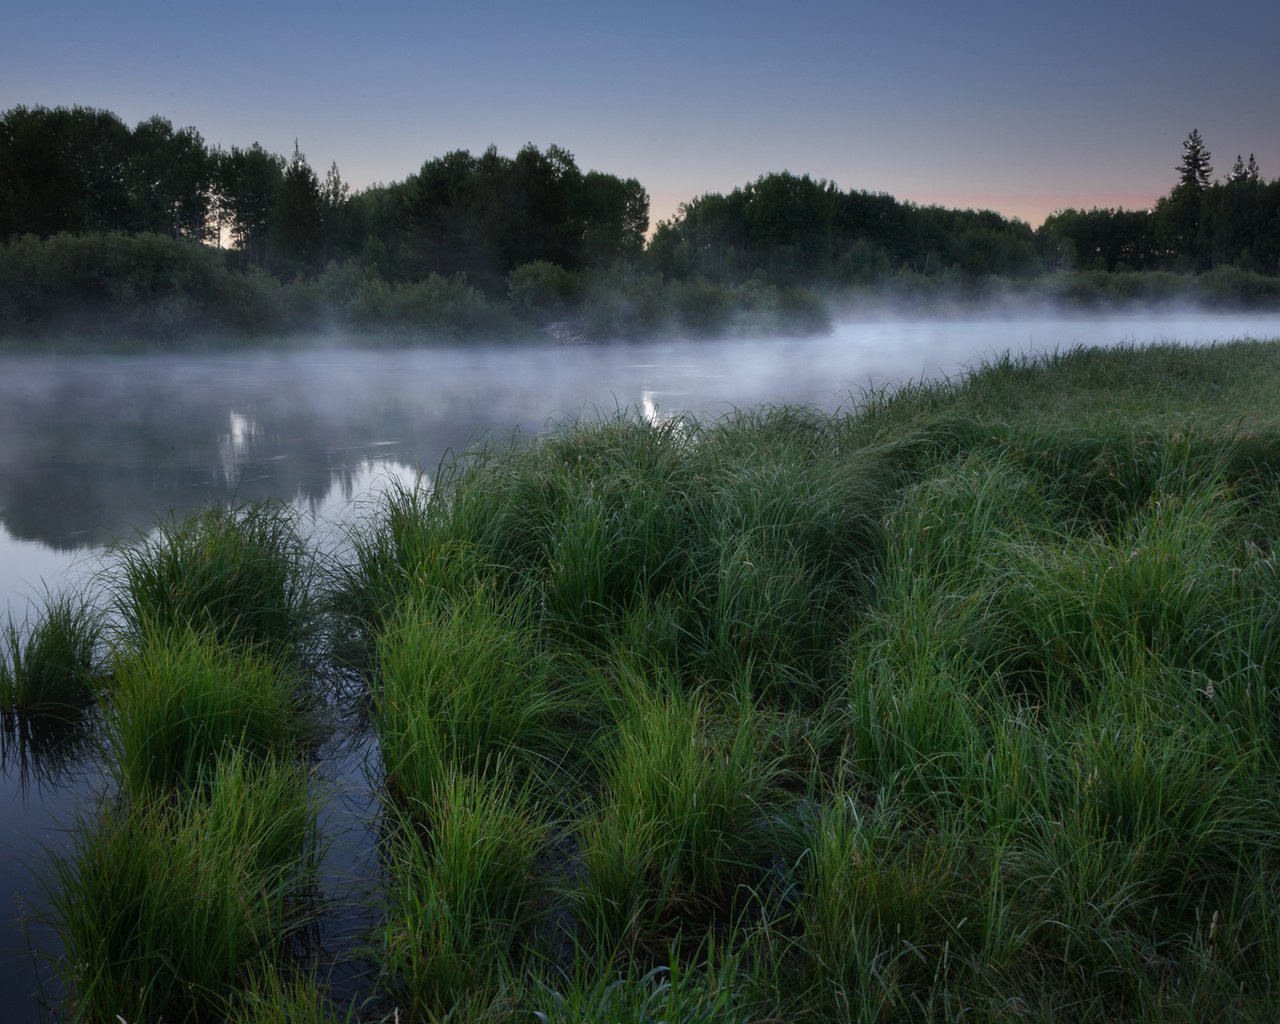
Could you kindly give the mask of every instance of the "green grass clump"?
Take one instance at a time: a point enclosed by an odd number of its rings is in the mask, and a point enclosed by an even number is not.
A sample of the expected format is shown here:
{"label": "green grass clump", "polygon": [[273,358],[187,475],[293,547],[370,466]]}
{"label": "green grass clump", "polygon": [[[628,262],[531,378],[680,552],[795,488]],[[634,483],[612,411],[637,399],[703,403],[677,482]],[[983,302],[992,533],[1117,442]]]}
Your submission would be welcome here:
{"label": "green grass clump", "polygon": [[695,929],[728,909],[739,895],[739,887],[758,881],[766,857],[768,807],[780,769],[764,745],[764,728],[751,703],[722,708],[708,693],[685,695],[667,679],[649,680],[633,676],[625,681],[626,703],[615,731],[600,737],[603,786],[597,809],[579,829],[586,880],[578,896],[580,918],[598,947],[613,949],[650,945],[684,920]]}
{"label": "green grass clump", "polygon": [[655,1021],[678,1021],[684,1024],[743,1024],[757,1018],[741,989],[745,979],[738,956],[719,956],[713,946],[703,963],[695,963],[687,970],[677,958],[672,960],[673,966],[660,965],[641,974],[633,965],[619,976],[608,970],[575,975],[553,989],[547,984],[529,996],[533,1017],[542,1024],[568,1024],[572,1022],[607,1021],[619,1024],[651,1024]]}
{"label": "green grass clump", "polygon": [[[1066,353],[996,361],[964,377],[870,394],[838,413],[782,407],[652,425],[620,415],[565,425],[536,443],[491,447],[443,466],[430,487],[393,489],[354,540],[354,559],[330,576],[336,658],[360,667],[381,757],[383,906],[372,940],[377,990],[360,1010],[335,1011],[310,984],[312,965],[278,956],[311,911],[300,890],[314,861],[314,817],[270,795],[279,777],[306,792],[297,770],[283,768],[308,718],[296,653],[314,651],[313,596],[293,529],[257,510],[206,514],[167,528],[125,557],[115,655],[102,690],[107,741],[120,766],[118,804],[59,863],[73,1018],[175,1019],[621,1020],[974,1021],[1274,1019],[1280,1003],[1280,705],[1280,547],[1280,344]],[[299,615],[258,620],[255,610],[285,607]]]}
{"label": "green grass clump", "polygon": [[794,946],[798,988],[812,992],[813,1010],[831,1019],[890,1020],[912,1017],[918,1001],[932,1002],[963,971],[971,981],[973,961],[983,954],[984,925],[996,931],[988,917],[991,875],[986,845],[944,830],[923,829],[909,818],[898,817],[893,809],[859,808],[860,798],[846,795],[827,804],[809,827],[796,875],[801,895],[794,912],[798,933]]}
{"label": "green grass clump", "polygon": [[302,895],[317,862],[315,815],[303,770],[274,760],[256,761],[233,751],[200,776],[201,785],[162,801],[129,801],[84,824],[69,853],[54,855],[49,895],[52,916],[65,950],[59,964],[68,992],[67,1019],[94,1022],[220,1019],[226,1000],[250,967],[304,929],[315,912]]}
{"label": "green grass clump", "polygon": [[531,611],[526,602],[504,600],[488,586],[457,594],[449,605],[427,599],[406,600],[376,643],[378,673],[374,704],[386,777],[393,790],[407,797],[426,798],[442,772],[456,767],[480,775],[499,762],[521,766],[525,773],[543,773],[555,767],[557,753],[564,745],[559,726],[568,713],[566,697],[553,686],[547,658],[540,652],[530,632]]}
{"label": "green grass clump", "polygon": [[159,526],[151,536],[119,548],[112,580],[124,625],[136,636],[185,628],[211,633],[222,641],[248,645],[295,657],[310,654],[317,626],[310,553],[300,535],[298,512],[282,504],[263,502],[230,509],[208,508],[178,523],[172,520]]}
{"label": "green grass clump", "polygon": [[358,1024],[360,1018],[357,1006],[353,1003],[343,1008],[335,1006],[325,985],[314,975],[287,965],[282,967],[267,957],[258,965],[249,969],[244,983],[228,1001],[228,1005],[220,1019],[225,1024]]}
{"label": "green grass clump", "polygon": [[518,786],[500,770],[483,779],[454,770],[442,774],[431,793],[408,801],[394,814],[386,854],[389,880],[387,924],[381,937],[384,980],[409,1020],[435,1020],[453,1013],[485,1020],[488,1002],[518,973],[514,962],[518,940],[529,937],[542,884],[534,867],[549,840],[550,828],[532,801],[528,786]]}
{"label": "green grass clump", "polygon": [[217,761],[235,749],[259,758],[272,754],[285,755],[308,728],[309,718],[300,697],[301,684],[296,674],[267,655],[251,649],[230,647],[213,635],[186,628],[167,634],[147,628],[141,647],[118,653],[113,663],[112,682],[105,710],[105,730],[124,790],[136,795],[180,785],[190,787]]}
{"label": "green grass clump", "polygon": [[48,598],[41,613],[34,623],[19,627],[11,619],[5,628],[2,641],[6,657],[0,660],[0,710],[7,716],[72,716],[93,702],[101,674],[102,621],[99,613],[87,603],[70,596]]}

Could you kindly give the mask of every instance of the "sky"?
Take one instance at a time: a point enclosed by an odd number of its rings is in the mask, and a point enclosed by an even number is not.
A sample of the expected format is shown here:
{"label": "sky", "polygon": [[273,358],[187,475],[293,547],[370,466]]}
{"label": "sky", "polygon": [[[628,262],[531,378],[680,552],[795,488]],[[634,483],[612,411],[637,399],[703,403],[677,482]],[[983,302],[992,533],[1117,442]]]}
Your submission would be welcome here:
{"label": "sky", "polygon": [[514,154],[524,143],[558,144],[573,153],[580,168],[638,178],[650,193],[653,222],[674,216],[680,203],[707,192],[727,192],[766,173],[787,170],[920,203],[992,209],[1037,225],[1056,208],[1102,206],[1147,207],[1172,187],[1186,134],[1199,128],[1221,177],[1239,154],[1256,154],[1264,178],[1280,177],[1280,2],[1183,3],[1176,0],[957,3],[706,0],[631,2],[328,2],[81,2],[18,0],[7,5],[0,37],[0,107],[78,105],[110,109],[132,124],[159,113],[179,127],[194,126],[212,146],[260,144],[286,156],[296,144],[320,173],[334,161],[353,189],[404,179],[429,159],[457,149]]}

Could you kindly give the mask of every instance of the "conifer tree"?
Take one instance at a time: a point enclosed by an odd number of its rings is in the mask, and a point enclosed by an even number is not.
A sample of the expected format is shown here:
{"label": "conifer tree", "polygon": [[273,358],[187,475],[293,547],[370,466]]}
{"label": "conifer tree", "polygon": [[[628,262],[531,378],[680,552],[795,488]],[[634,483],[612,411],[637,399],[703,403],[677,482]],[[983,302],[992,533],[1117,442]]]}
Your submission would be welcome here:
{"label": "conifer tree", "polygon": [[1183,157],[1178,169],[1180,176],[1179,184],[1200,191],[1209,186],[1212,172],[1211,157],[1197,129],[1193,129],[1183,144]]}

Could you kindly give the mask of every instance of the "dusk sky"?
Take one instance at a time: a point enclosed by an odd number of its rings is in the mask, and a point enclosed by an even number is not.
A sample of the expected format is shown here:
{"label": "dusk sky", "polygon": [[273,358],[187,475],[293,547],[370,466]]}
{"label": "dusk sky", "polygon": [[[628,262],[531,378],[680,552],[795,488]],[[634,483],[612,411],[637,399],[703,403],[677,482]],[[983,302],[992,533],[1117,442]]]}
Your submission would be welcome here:
{"label": "dusk sky", "polygon": [[297,143],[320,173],[333,161],[354,188],[402,179],[430,158],[455,149],[515,151],[526,142],[566,147],[583,167],[638,178],[650,192],[653,221],[671,216],[679,203],[708,191],[728,191],[766,172],[785,169],[922,203],[989,208],[1038,224],[1052,210],[1069,206],[1145,207],[1174,184],[1182,139],[1198,127],[1213,155],[1215,175],[1226,175],[1236,154],[1256,154],[1264,178],[1280,177],[1280,1],[1195,4],[1160,2],[991,3],[655,2],[296,3],[48,2],[8,5],[0,38],[0,106],[79,104],[113,110],[131,125],[155,113],[197,128],[211,146],[261,144],[284,155]]}

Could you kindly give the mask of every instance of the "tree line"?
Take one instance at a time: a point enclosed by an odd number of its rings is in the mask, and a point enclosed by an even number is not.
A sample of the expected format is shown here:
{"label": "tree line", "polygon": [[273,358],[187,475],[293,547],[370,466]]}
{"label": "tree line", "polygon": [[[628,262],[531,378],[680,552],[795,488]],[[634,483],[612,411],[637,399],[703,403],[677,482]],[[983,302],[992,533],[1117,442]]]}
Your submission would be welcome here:
{"label": "tree line", "polygon": [[1049,216],[1036,234],[1045,269],[1083,269],[1105,271],[1160,270],[1188,273],[1228,266],[1269,276],[1280,275],[1280,179],[1265,181],[1254,156],[1237,155],[1229,172],[1222,179],[1213,179],[1212,157],[1198,130],[1193,130],[1184,142],[1174,186],[1148,210],[1094,208],[1090,210],[1067,209]]}
{"label": "tree line", "polygon": [[570,317],[590,335],[635,336],[667,330],[714,335],[749,323],[762,330],[805,333],[829,323],[824,297],[878,294],[899,299],[984,297],[994,288],[1081,304],[1103,301],[1158,301],[1180,292],[1213,301],[1280,301],[1280,180],[1265,181],[1255,159],[1238,157],[1225,179],[1214,179],[1210,153],[1197,130],[1188,135],[1171,189],[1150,210],[1068,209],[1052,214],[1038,229],[998,213],[924,206],[786,171],[768,174],[729,192],[698,195],[649,234],[649,196],[637,179],[579,168],[570,151],[528,144],[513,156],[460,150],[429,159],[403,180],[353,192],[333,163],[322,176],[296,144],[288,156],[252,146],[209,146],[198,131],[155,116],[131,127],[109,110],[18,106],[0,114],[0,332],[38,332],[92,309],[107,309],[106,321],[133,332],[165,334],[194,319],[246,333],[308,328],[322,322],[371,327],[400,324],[446,333],[505,332]]}
{"label": "tree line", "polygon": [[785,173],[769,174],[726,195],[711,192],[683,205],[675,219],[658,225],[649,248],[650,263],[667,275],[701,274],[711,280],[733,283],[761,276],[769,281],[843,286],[873,283],[894,275],[951,275],[962,280],[997,276],[1016,280],[1058,271],[1159,271],[1185,274],[1227,267],[1273,276],[1280,274],[1280,180],[1264,181],[1255,158],[1237,157],[1227,178],[1213,181],[1211,158],[1199,131],[1190,132],[1172,189],[1149,210],[1067,209],[1054,213],[1035,232],[1025,223],[988,211],[959,210],[902,202],[887,194],[853,190],[844,193],[831,182]]}
{"label": "tree line", "polygon": [[177,128],[158,115],[131,128],[112,112],[84,107],[17,107],[0,115],[0,239],[109,232],[156,235],[214,245],[229,242],[231,261],[242,267],[259,267],[284,280],[318,275],[330,262],[357,259],[372,265],[388,282],[421,279],[432,273],[468,275],[473,284],[490,291],[505,291],[507,275],[521,264],[544,260],[570,271],[639,258],[648,226],[648,195],[636,180],[578,168],[571,153],[553,144],[544,153],[530,143],[509,159],[491,148],[479,157],[462,150],[429,161],[402,182],[353,194],[333,163],[322,178],[296,144],[290,157],[272,153],[256,143],[248,147],[209,147],[195,127]]}

